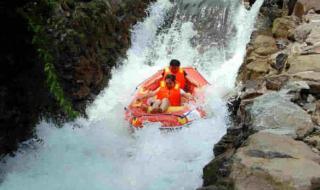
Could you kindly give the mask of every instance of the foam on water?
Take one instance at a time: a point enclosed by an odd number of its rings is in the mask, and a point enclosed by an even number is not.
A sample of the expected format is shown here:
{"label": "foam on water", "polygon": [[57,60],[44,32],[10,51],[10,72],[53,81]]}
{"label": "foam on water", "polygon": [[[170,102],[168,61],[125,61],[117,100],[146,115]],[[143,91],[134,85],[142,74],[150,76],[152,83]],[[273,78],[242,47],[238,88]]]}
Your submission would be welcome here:
{"label": "foam on water", "polygon": [[[127,53],[127,58],[120,67],[112,71],[112,77],[107,88],[100,94],[92,105],[87,110],[89,119],[79,118],[74,122],[65,124],[62,128],[56,128],[52,123],[42,122],[37,126],[37,134],[42,141],[33,144],[27,148],[21,148],[15,157],[9,157],[5,159],[6,163],[1,165],[2,171],[5,175],[0,190],[38,190],[42,189],[53,190],[68,190],[72,189],[85,190],[171,190],[194,189],[200,186],[202,182],[201,178],[203,166],[213,158],[212,147],[225,133],[227,126],[227,112],[223,95],[231,90],[234,86],[235,76],[244,56],[246,43],[248,42],[253,26],[254,18],[263,0],[258,1],[251,11],[247,11],[241,6],[234,6],[234,20],[237,31],[236,35],[230,41],[229,51],[234,51],[231,59],[225,60],[218,54],[212,54],[210,58],[210,51],[215,51],[214,47],[210,48],[204,53],[200,53],[189,41],[198,34],[194,29],[192,22],[174,20],[171,27],[165,31],[159,32],[159,28],[163,25],[165,16],[174,5],[168,0],[159,0],[150,7],[150,15],[142,22],[133,27],[132,46]],[[171,58],[179,59],[185,67],[190,65],[197,66],[213,85],[208,90],[208,112],[212,113],[207,119],[196,121],[189,128],[169,134],[160,132],[157,124],[151,125],[133,134],[129,133],[127,129],[128,124],[124,119],[124,107],[128,104],[136,86],[148,76],[167,65]]]}

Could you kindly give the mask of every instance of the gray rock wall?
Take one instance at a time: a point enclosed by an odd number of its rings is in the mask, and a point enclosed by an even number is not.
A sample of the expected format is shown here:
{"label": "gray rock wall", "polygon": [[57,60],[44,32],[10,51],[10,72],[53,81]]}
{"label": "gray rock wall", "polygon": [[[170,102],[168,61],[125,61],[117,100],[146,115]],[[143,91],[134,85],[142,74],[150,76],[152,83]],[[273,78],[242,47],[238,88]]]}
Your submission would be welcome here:
{"label": "gray rock wall", "polygon": [[281,190],[285,189],[310,190],[320,189],[320,159],[319,138],[320,130],[319,126],[320,84],[319,72],[320,54],[319,26],[320,20],[318,8],[320,1],[266,1],[262,7],[256,25],[259,29],[254,32],[247,48],[247,55],[238,73],[237,84],[241,86],[239,94],[233,98],[233,125],[227,130],[227,134],[214,146],[215,159],[208,163],[203,170],[204,187],[199,189],[244,189],[248,190],[261,189],[273,189]]}

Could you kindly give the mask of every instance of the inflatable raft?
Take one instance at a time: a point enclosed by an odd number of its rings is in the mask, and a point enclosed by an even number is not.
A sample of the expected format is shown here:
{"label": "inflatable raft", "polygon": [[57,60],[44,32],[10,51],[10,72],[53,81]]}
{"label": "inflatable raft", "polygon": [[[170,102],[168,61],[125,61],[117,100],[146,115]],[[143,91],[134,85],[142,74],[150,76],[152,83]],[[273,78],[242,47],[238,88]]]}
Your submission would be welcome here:
{"label": "inflatable raft", "polygon": [[171,129],[180,128],[189,124],[193,121],[199,119],[203,118],[207,115],[202,106],[203,106],[205,98],[204,95],[204,91],[205,87],[209,84],[205,78],[193,67],[187,67],[183,68],[186,73],[186,87],[187,92],[191,93],[193,98],[190,100],[182,100],[183,105],[179,106],[170,106],[166,112],[154,114],[150,113],[150,107],[147,109],[141,105],[146,105],[146,100],[138,101],[138,97],[150,91],[156,90],[159,86],[160,82],[163,78],[163,70],[159,71],[149,78],[140,84],[137,88],[134,94],[133,98],[131,102],[125,109],[125,118],[129,123],[132,128],[141,128],[148,123],[161,123],[161,129]]}

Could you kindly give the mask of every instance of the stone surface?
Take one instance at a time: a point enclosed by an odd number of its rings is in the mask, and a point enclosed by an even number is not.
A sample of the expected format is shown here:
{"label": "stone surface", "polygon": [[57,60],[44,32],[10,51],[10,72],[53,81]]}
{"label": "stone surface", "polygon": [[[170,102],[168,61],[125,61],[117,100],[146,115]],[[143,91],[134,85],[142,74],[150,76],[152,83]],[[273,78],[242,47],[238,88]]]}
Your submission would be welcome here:
{"label": "stone surface", "polygon": [[301,72],[293,74],[293,76],[302,80],[318,81],[320,81],[320,72],[308,71],[304,72]]}
{"label": "stone surface", "polygon": [[301,108],[295,104],[291,102],[284,96],[278,93],[269,93],[255,99],[252,107],[248,108],[251,116],[251,124],[254,130],[259,131],[267,131],[271,133],[287,135],[293,138],[297,138],[301,139],[311,132],[314,128],[314,126],[309,115]]}
{"label": "stone surface", "polygon": [[320,126],[320,100],[316,102],[316,107],[314,113],[312,115],[312,120],[316,125]]}
{"label": "stone surface", "polygon": [[307,44],[313,45],[317,45],[320,44],[320,26],[315,26],[311,31],[306,40]]}
{"label": "stone surface", "polygon": [[244,85],[243,85],[239,96],[241,100],[250,99],[254,98],[261,95],[265,93],[266,90],[265,83],[263,80],[247,80]]}
{"label": "stone surface", "polygon": [[281,17],[274,20],[272,30],[273,35],[277,38],[285,38],[292,37],[294,34],[294,30],[296,26],[297,21],[294,18],[296,17],[287,16],[285,17]]}
{"label": "stone surface", "polygon": [[316,148],[316,149],[320,150],[320,134],[312,134],[312,135],[305,138],[304,141],[305,142],[312,147]]}
{"label": "stone surface", "polygon": [[273,90],[277,91],[281,89],[286,83],[289,79],[289,76],[284,75],[280,76],[282,75],[278,76],[267,77],[265,80],[266,80],[266,88],[269,90]]}
{"label": "stone surface", "polygon": [[295,3],[294,14],[295,15],[301,18],[302,18],[303,15],[307,13],[310,9],[312,9],[317,12],[320,11],[320,2],[317,0],[297,0],[296,5]]}
{"label": "stone surface", "polygon": [[310,71],[316,72],[320,72],[320,54],[315,54],[317,55],[307,55],[292,57],[288,59],[288,63],[290,66],[287,72],[290,74],[293,74],[301,72]]}
{"label": "stone surface", "polygon": [[[320,15],[317,7],[320,1],[310,0],[269,0],[264,2],[259,14],[250,42],[247,47],[247,53],[238,73],[237,83],[243,85],[237,96],[231,115],[232,122],[225,135],[214,147],[215,158],[204,168],[204,186],[218,190],[221,184],[232,189],[254,190],[258,189],[275,190],[316,190],[320,189],[320,152],[319,148],[320,138],[318,125],[320,124],[320,29]],[[288,17],[286,13],[293,13],[293,17]]]}
{"label": "stone surface", "polygon": [[280,53],[276,55],[274,60],[271,65],[272,67],[278,71],[278,73],[281,73],[286,66],[287,58],[288,60],[288,55],[284,53]]}
{"label": "stone surface", "polygon": [[304,23],[300,25],[295,29],[294,34],[294,38],[297,42],[302,43],[306,40],[311,32],[314,28],[319,26],[320,23]]}
{"label": "stone surface", "polygon": [[274,38],[270,36],[262,35],[258,35],[255,40],[253,44],[254,49],[255,53],[262,55],[269,55],[275,53],[277,50],[276,42]]}
{"label": "stone surface", "polygon": [[320,187],[316,180],[320,180],[320,156],[314,153],[307,145],[302,142],[296,141],[288,137],[262,132],[260,132],[249,137],[248,141],[243,148],[238,149],[233,159],[232,170],[230,176],[234,183],[234,189],[241,190],[252,190],[261,189],[270,190],[274,189],[278,190],[285,189],[290,189],[303,190],[316,189]]}

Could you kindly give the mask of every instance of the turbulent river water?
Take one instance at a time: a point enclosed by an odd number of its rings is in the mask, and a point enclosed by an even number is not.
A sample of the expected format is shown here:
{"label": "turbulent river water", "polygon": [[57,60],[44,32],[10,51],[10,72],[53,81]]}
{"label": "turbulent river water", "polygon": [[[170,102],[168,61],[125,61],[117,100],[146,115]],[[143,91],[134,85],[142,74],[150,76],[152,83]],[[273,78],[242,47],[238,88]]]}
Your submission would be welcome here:
{"label": "turbulent river water", "polygon": [[[226,102],[223,97],[227,93],[233,90],[236,74],[242,62],[245,53],[245,49],[253,29],[255,17],[263,0],[258,0],[249,12],[238,1],[230,0],[179,0],[173,3],[168,0],[159,0],[149,6],[149,16],[132,28],[132,47],[128,50],[126,59],[121,60],[122,66],[113,70],[111,79],[108,86],[87,109],[89,119],[79,118],[74,122],[64,124],[63,128],[58,128],[49,122],[41,122],[37,128],[38,140],[31,140],[22,144],[15,157],[6,157],[1,165],[1,176],[0,190],[68,190],[73,189],[84,190],[191,190],[201,186],[202,167],[213,158],[212,147],[225,134],[228,124]],[[151,125],[132,134],[127,130],[128,125],[124,119],[124,107],[128,104],[136,86],[148,76],[167,65],[172,58],[179,59],[184,66],[195,66],[208,80],[212,85],[208,88],[206,108],[208,112],[208,118],[194,122],[190,127],[173,133],[163,133],[159,131],[157,124]]]}

